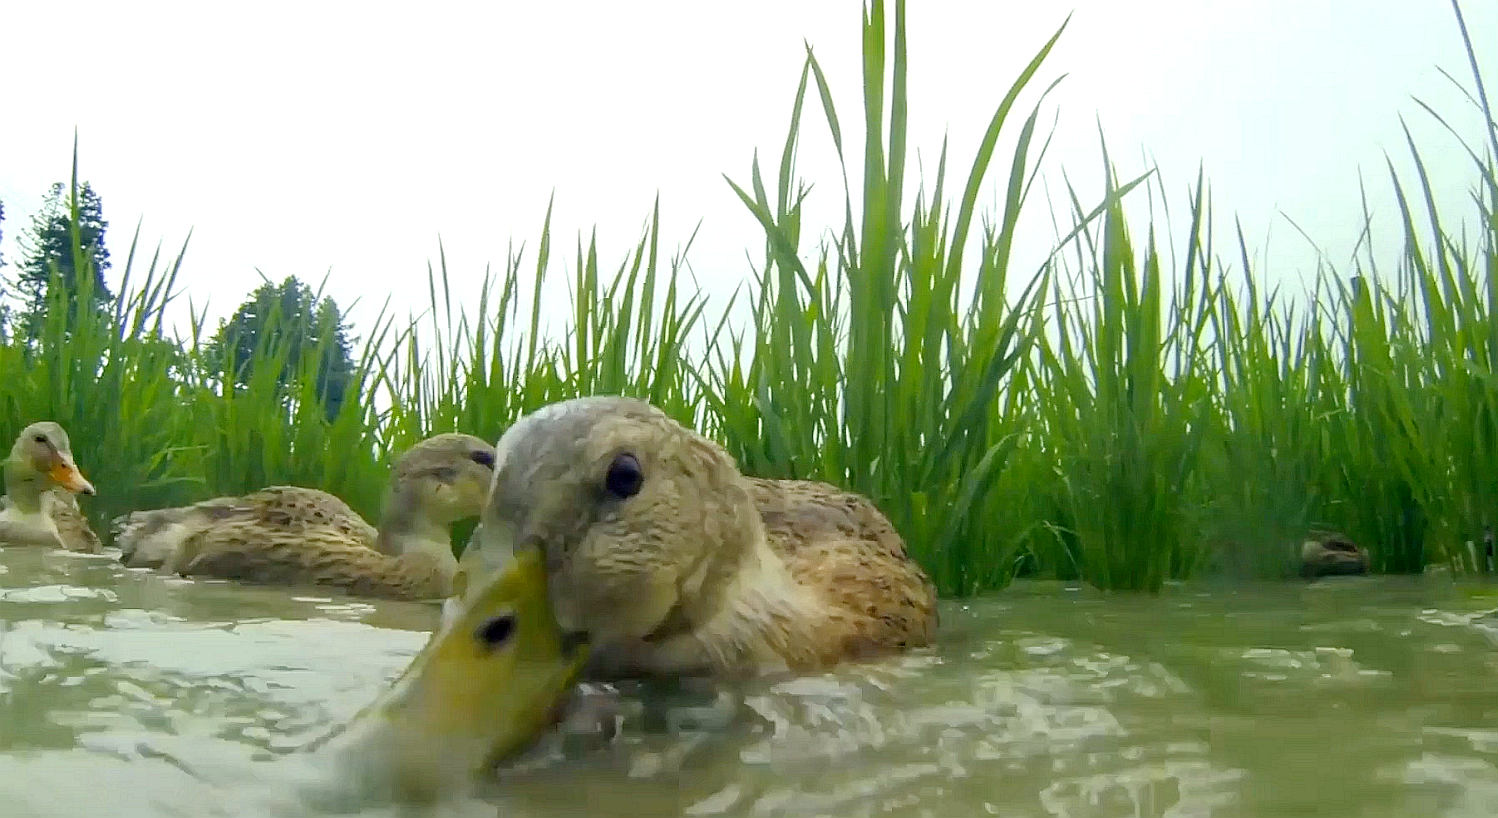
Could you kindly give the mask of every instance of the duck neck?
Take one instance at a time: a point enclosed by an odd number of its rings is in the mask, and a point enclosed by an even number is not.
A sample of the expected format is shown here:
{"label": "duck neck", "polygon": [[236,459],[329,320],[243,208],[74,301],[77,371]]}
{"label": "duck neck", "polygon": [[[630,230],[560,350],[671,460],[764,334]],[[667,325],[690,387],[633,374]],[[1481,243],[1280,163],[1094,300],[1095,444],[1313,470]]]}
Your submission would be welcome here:
{"label": "duck neck", "polygon": [[403,493],[394,493],[387,503],[378,529],[377,550],[398,557],[421,556],[431,560],[445,576],[452,576],[457,570],[457,561],[452,552],[450,525],[423,514],[414,500]]}
{"label": "duck neck", "polygon": [[750,505],[745,514],[739,515],[740,549],[724,549],[734,556],[726,560],[718,559],[700,567],[687,584],[687,603],[676,616],[677,626],[690,630],[696,651],[703,651],[719,669],[766,669],[804,662],[816,649],[815,635],[808,630],[808,624],[823,622],[827,615],[825,607],[793,576],[782,558],[771,548],[758,512]]}
{"label": "duck neck", "polygon": [[21,462],[12,457],[4,461],[4,482],[7,496],[12,507],[20,514],[33,515],[41,512],[44,490],[36,476],[34,471]]}

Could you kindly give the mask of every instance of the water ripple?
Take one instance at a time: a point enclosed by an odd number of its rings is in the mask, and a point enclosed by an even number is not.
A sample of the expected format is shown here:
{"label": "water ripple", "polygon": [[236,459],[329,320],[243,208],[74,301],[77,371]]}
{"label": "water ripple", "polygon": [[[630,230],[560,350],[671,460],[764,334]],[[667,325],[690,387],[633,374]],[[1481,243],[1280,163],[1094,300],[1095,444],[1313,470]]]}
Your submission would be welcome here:
{"label": "water ripple", "polygon": [[[1497,618],[1487,602],[1408,583],[1374,581],[1330,587],[1293,585],[1148,598],[1017,587],[997,598],[944,606],[942,643],[934,649],[800,678],[765,680],[734,692],[735,717],[722,726],[642,716],[681,706],[668,696],[623,687],[613,695],[631,714],[615,742],[578,746],[550,736],[525,763],[506,768],[458,815],[513,816],[893,816],[903,818],[999,815],[1011,818],[1286,818],[1311,814],[1464,818],[1498,812]],[[268,785],[273,761],[361,707],[409,661],[438,615],[433,607],[164,578],[101,561],[0,552],[0,797],[6,817],[265,815],[249,794]],[[688,725],[669,733],[651,724]]]}

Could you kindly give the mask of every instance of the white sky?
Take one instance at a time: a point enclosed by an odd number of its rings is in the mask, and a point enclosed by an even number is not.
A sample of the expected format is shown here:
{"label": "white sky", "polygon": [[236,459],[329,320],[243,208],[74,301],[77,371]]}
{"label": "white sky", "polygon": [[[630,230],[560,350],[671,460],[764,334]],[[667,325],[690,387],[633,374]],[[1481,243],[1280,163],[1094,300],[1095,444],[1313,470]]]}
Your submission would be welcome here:
{"label": "white sky", "polygon": [[[193,230],[181,284],[215,323],[260,283],[256,267],[276,281],[292,273],[315,285],[331,269],[327,288],[362,330],[387,296],[403,311],[427,306],[426,268],[443,240],[457,293],[476,297],[485,263],[503,266],[507,241],[524,241],[531,259],[548,196],[555,190],[554,274],[562,287],[578,232],[598,226],[604,267],[614,268],[635,241],[657,192],[662,196],[667,256],[703,220],[689,261],[714,292],[727,294],[746,272],[745,248],[759,256],[758,228],[721,176],[746,184],[755,148],[772,180],[806,43],[812,44],[833,85],[848,142],[860,145],[859,0],[760,0],[754,3],[669,2],[341,4],[274,1],[231,5],[152,0],[63,3],[17,0],[0,12],[0,64],[5,112],[0,134],[0,199],[5,205],[3,254],[15,263],[16,238],[52,181],[66,180],[75,126],[81,139],[80,172],[102,195],[117,280],[138,218],[148,254],[159,239],[171,251]],[[1058,183],[1062,166],[1093,195],[1099,172],[1098,120],[1125,177],[1144,171],[1143,150],[1158,161],[1177,210],[1203,162],[1220,222],[1242,217],[1253,250],[1272,249],[1270,281],[1297,280],[1314,259],[1279,212],[1290,214],[1340,263],[1351,250],[1360,224],[1358,174],[1362,169],[1380,215],[1392,209],[1384,151],[1405,165],[1401,114],[1428,148],[1443,199],[1460,207],[1473,180],[1458,147],[1411,100],[1420,96],[1477,138],[1476,117],[1436,68],[1471,81],[1448,0],[1304,0],[999,3],[976,0],[915,0],[910,3],[912,144],[932,168],[944,132],[950,133],[954,171],[965,176],[978,137],[1016,73],[1074,8],[1072,23],[1014,113],[1012,138],[1044,85],[1066,72],[1042,119],[1061,116],[1046,175]],[[815,185],[812,212],[835,224],[842,194],[815,98],[809,100],[799,173]],[[1496,87],[1498,2],[1467,0],[1462,9]],[[1024,250],[1032,261],[1052,238],[1039,190]],[[987,201],[1000,196],[1010,158],[1004,144],[988,181]]]}

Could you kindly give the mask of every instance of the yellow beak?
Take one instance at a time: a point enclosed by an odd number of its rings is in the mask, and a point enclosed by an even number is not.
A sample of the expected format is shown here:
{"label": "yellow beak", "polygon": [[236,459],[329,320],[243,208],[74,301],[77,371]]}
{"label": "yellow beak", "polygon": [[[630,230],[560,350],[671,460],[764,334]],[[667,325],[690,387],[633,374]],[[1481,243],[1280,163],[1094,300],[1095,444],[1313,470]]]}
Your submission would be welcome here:
{"label": "yellow beak", "polygon": [[585,636],[563,632],[549,609],[545,571],[537,553],[525,552],[492,575],[465,575],[461,597],[401,676],[342,728],[313,743],[310,750],[341,734],[339,757],[352,763],[353,781],[370,782],[405,802],[429,802],[469,777],[517,753],[557,720],[564,697],[579,675],[590,651]]}
{"label": "yellow beak", "polygon": [[71,492],[92,495],[96,493],[93,485],[84,477],[76,466],[66,458],[56,458],[46,473],[58,485]]}

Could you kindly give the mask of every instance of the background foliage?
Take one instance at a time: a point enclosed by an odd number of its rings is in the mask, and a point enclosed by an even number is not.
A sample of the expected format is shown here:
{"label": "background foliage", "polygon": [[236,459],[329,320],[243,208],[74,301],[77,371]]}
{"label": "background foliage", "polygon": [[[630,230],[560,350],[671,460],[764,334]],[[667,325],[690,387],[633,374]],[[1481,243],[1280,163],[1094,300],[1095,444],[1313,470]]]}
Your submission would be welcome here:
{"label": "background foliage", "polygon": [[[1166,196],[1155,174],[1119,181],[1102,145],[1103,198],[1086,203],[1071,189],[1069,222],[1040,270],[1013,269],[1012,237],[1046,146],[1035,130],[1046,90],[1030,92],[1060,29],[1006,91],[964,175],[950,175],[945,144],[933,177],[909,189],[904,3],[872,2],[862,19],[864,91],[858,108],[842,108],[810,51],[792,102],[792,123],[774,168],[755,162],[729,186],[765,231],[747,326],[729,326],[683,278],[681,257],[662,258],[658,207],[635,245],[610,269],[595,242],[579,243],[570,263],[574,301],[568,336],[554,344],[539,338],[539,301],[521,297],[555,274],[549,211],[534,252],[514,251],[456,317],[445,261],[432,270],[429,327],[381,318],[357,340],[335,304],[293,276],[262,286],[221,326],[169,338],[163,319],[184,255],[140,257],[137,235],[120,266],[106,254],[101,197],[84,181],[58,186],[29,229],[23,259],[5,271],[7,344],[0,352],[0,429],[52,417],[71,431],[78,460],[102,492],[84,505],[100,527],[114,514],[288,482],[325,488],[373,518],[391,456],[424,435],[455,429],[495,439],[518,414],[570,395],[616,392],[646,398],[719,440],[755,475],[822,479],[868,493],[891,517],[948,595],[1000,588],[1019,575],[1083,580],[1107,589],[1156,591],[1164,582],[1209,573],[1241,578],[1284,577],[1307,530],[1336,528],[1370,549],[1376,571],[1417,572],[1440,561],[1458,570],[1489,570],[1471,551],[1498,508],[1498,386],[1493,367],[1498,354],[1498,132],[1471,46],[1472,100],[1489,126],[1483,142],[1451,141],[1471,158],[1471,209],[1438,213],[1418,145],[1408,144],[1416,175],[1389,174],[1384,191],[1401,212],[1405,252],[1394,260],[1357,256],[1349,270],[1325,269],[1303,299],[1263,290],[1241,235],[1218,231],[1201,177],[1190,190],[1185,236],[1125,213],[1124,201]],[[794,165],[808,103],[844,164],[861,156],[861,172],[845,174],[845,223],[812,237],[801,214],[808,188]],[[994,183],[1005,192],[998,213],[980,213],[977,200]],[[995,155],[1001,136],[1014,142],[1012,156]],[[103,273],[124,268],[113,291]]]}

